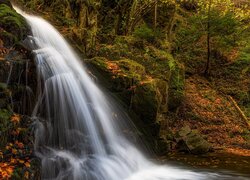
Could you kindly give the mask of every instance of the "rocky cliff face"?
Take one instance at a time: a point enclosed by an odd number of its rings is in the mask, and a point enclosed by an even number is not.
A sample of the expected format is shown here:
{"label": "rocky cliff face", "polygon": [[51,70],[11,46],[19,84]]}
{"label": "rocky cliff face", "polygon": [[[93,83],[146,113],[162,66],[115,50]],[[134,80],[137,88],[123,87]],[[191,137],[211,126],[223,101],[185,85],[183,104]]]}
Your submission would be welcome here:
{"label": "rocky cliff face", "polygon": [[30,52],[23,47],[22,41],[26,38],[29,33],[29,29],[23,17],[16,13],[12,7],[9,1],[1,1],[0,4],[0,64],[1,68],[0,75],[0,79],[3,87],[7,89],[13,89],[13,92],[10,92],[12,97],[12,105],[14,109],[11,109],[15,112],[20,112],[24,109],[23,114],[30,112],[30,108],[28,104],[23,104],[22,100],[26,101],[22,95],[26,94],[30,94],[31,89],[27,86],[29,85],[28,78],[33,76],[30,72],[34,72],[32,64],[32,58]]}
{"label": "rocky cliff face", "polygon": [[11,176],[13,179],[34,178],[37,167],[33,165],[37,162],[32,156],[33,144],[32,146],[33,136],[31,130],[31,126],[32,122],[29,116],[31,113],[35,103],[36,79],[35,67],[33,62],[31,52],[23,46],[23,40],[26,38],[30,31],[23,17],[18,14],[12,7],[10,2],[6,0],[1,0],[0,3],[0,137],[1,135],[0,142],[0,167],[1,165],[0,179],[7,179]]}

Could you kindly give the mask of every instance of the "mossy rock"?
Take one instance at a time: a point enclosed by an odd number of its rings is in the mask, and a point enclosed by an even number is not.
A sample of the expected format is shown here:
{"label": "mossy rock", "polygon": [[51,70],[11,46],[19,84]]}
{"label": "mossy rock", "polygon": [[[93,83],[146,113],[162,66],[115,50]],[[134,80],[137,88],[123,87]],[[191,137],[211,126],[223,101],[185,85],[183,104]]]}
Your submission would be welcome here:
{"label": "mossy rock", "polygon": [[116,61],[110,61],[105,58],[101,57],[96,57],[86,62],[97,70],[101,74],[97,77],[106,79],[106,83],[104,85],[114,93],[119,94],[119,97],[128,105],[130,105],[134,112],[139,116],[142,121],[146,123],[151,124],[156,122],[156,118],[161,101],[160,94],[158,88],[158,79],[147,79],[145,69],[142,65],[132,60],[128,59],[124,59]]}
{"label": "mossy rock", "polygon": [[140,64],[132,60],[128,59],[121,59],[123,60],[115,61],[120,68],[123,74],[127,76],[136,80],[137,81],[141,81],[144,77],[146,75],[145,68]]}
{"label": "mossy rock", "polygon": [[139,116],[142,121],[149,124],[151,123],[155,123],[157,114],[158,112],[159,103],[157,95],[157,91],[156,82],[157,81],[153,80],[151,81],[150,81],[143,83],[135,89],[135,94],[133,98],[132,104],[132,108],[135,113]]}
{"label": "mossy rock", "polygon": [[1,26],[0,33],[0,39],[2,39],[4,46],[8,47],[12,46],[17,42],[23,39],[27,35],[28,31],[28,27],[24,18],[15,11],[12,7],[5,4],[0,4],[0,28]]}
{"label": "mossy rock", "polygon": [[115,90],[120,90],[128,88],[134,83],[136,83],[135,84],[143,79],[146,73],[145,74],[145,69],[143,66],[136,62],[132,60],[128,59],[122,59],[118,61],[111,61],[103,57],[96,57],[86,62],[93,67],[98,71],[110,81],[112,87],[109,87]]}
{"label": "mossy rock", "polygon": [[176,148],[180,151],[188,152],[194,154],[204,154],[208,152],[212,149],[211,145],[205,140],[199,132],[195,130],[191,130],[189,126],[184,126],[186,127],[181,128],[179,132],[177,132],[176,136],[177,144]]}
{"label": "mossy rock", "polygon": [[120,59],[121,55],[120,48],[118,48],[112,45],[106,45],[102,44],[100,48],[98,50],[98,56],[100,56],[108,58],[110,60],[116,60]]}
{"label": "mossy rock", "polygon": [[191,129],[189,126],[184,126],[184,127],[180,129],[181,130],[177,132],[177,138],[181,138],[188,135],[189,134],[190,134],[192,130]]}
{"label": "mossy rock", "polygon": [[186,142],[187,146],[189,149],[191,153],[196,154],[203,154],[209,152],[211,150],[211,146],[198,132],[193,130],[190,134],[189,133],[186,139]]}
{"label": "mossy rock", "polygon": [[106,62],[109,61],[104,57],[95,57],[85,62],[88,64],[91,64],[95,66],[99,69],[103,71],[107,71],[108,69],[107,70],[107,66]]}

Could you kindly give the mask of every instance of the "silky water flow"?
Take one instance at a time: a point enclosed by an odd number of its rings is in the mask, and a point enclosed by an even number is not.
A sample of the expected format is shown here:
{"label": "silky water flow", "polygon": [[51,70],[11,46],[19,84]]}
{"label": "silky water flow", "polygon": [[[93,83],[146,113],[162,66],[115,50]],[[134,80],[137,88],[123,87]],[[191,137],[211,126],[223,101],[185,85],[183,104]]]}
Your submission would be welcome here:
{"label": "silky water flow", "polygon": [[40,94],[32,116],[35,122],[35,153],[41,160],[41,169],[42,179],[97,180],[179,180],[184,179],[188,180],[203,179],[223,179],[222,175],[204,172],[200,173],[168,165],[160,166],[150,161],[131,143],[121,134],[118,125],[120,119],[114,119],[112,107],[102,91],[97,86],[90,77],[80,59],[56,29],[42,18],[27,14],[15,7],[15,8],[26,20],[30,26],[32,31],[32,36],[29,37],[29,43],[32,47],[37,69],[38,83]]}

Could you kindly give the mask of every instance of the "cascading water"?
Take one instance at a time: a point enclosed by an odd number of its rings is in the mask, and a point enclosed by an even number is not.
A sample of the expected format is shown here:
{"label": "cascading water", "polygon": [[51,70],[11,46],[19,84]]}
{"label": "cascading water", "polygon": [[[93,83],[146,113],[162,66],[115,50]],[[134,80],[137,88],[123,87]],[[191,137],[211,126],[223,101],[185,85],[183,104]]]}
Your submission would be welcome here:
{"label": "cascading water", "polygon": [[42,165],[42,179],[62,179],[105,180],[142,180],[193,179],[216,179],[219,175],[208,173],[198,173],[169,166],[158,166],[146,159],[143,154],[130,143],[119,133],[118,120],[112,116],[112,110],[105,96],[87,74],[84,67],[78,57],[59,33],[46,21],[38,17],[28,15],[16,8],[17,11],[25,17],[31,28],[33,36],[28,38],[33,46],[33,52],[35,56],[38,75],[38,83],[41,90],[38,100],[33,113],[33,119],[36,121],[35,146],[36,155],[41,159]]}

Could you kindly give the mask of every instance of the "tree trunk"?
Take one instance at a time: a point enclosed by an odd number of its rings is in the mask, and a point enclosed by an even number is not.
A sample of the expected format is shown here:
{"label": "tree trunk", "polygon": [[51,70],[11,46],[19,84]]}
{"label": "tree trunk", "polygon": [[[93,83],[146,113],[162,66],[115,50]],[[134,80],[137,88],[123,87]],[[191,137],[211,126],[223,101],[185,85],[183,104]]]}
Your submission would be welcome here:
{"label": "tree trunk", "polygon": [[210,47],[210,39],[211,35],[210,33],[210,29],[211,23],[210,25],[211,17],[211,8],[212,0],[209,0],[208,14],[207,21],[207,60],[205,69],[204,74],[205,76],[209,76],[210,74],[211,58],[210,59],[211,54]]}
{"label": "tree trunk", "polygon": [[158,0],[154,0],[157,2],[155,2],[154,15],[154,30],[156,33],[157,23],[157,18],[158,4]]}

